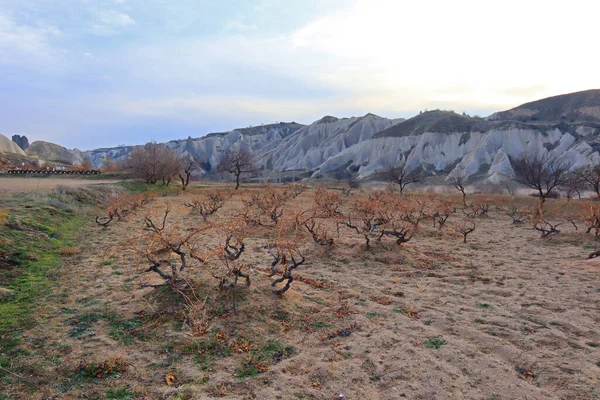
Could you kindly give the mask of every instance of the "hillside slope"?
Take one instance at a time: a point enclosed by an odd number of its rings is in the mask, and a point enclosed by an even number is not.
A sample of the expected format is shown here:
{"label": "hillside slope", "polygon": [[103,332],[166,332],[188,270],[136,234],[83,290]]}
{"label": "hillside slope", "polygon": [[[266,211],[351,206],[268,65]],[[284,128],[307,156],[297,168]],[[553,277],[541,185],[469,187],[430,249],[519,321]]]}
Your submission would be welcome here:
{"label": "hillside slope", "polygon": [[13,141],[2,134],[0,134],[0,152],[7,153],[14,153],[23,156],[25,155],[25,152],[15,143]]}
{"label": "hillside slope", "polygon": [[527,103],[506,111],[496,113],[489,117],[489,120],[516,120],[526,122],[533,122],[538,121],[553,122],[564,121],[573,123],[576,122],[600,122],[600,89],[594,89],[551,97]]}
{"label": "hillside slope", "polygon": [[62,146],[53,143],[42,141],[34,141],[26,150],[27,154],[36,156],[45,160],[61,162],[72,165],[81,161],[81,156],[75,151],[70,150]]}
{"label": "hillside slope", "polygon": [[[237,129],[228,132],[214,133],[198,138],[191,138],[165,143],[171,148],[177,150],[180,154],[193,156],[201,163],[206,171],[210,171],[218,162],[224,151],[245,148],[251,150],[257,154],[261,168],[268,171],[314,170],[329,158],[350,147],[371,137],[376,133],[401,121],[384,118],[371,114],[365,116],[339,119],[329,115],[307,126],[295,123],[280,123],[251,128]],[[95,165],[100,165],[107,155],[119,160],[127,156],[133,146],[94,150],[89,152]]]}
{"label": "hillside slope", "polygon": [[600,124],[591,122],[529,123],[506,120],[487,120],[460,115],[450,112],[432,111],[423,113],[383,131],[379,132],[370,139],[359,143],[341,152],[328,160],[321,166],[319,173],[330,172],[344,165],[359,166],[359,174],[365,177],[382,170],[390,166],[405,162],[411,170],[421,170],[431,175],[449,174],[456,170],[464,170],[468,176],[477,176],[484,179],[512,175],[511,159],[519,158],[526,154],[539,154],[546,152],[571,161],[576,167],[599,161],[600,140]]}

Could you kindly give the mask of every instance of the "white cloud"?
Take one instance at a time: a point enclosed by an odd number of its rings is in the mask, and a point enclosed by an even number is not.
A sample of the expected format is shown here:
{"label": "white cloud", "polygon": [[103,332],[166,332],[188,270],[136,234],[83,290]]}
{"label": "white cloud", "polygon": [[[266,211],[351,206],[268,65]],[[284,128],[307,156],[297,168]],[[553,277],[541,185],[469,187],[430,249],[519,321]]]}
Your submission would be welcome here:
{"label": "white cloud", "polygon": [[52,40],[60,36],[62,32],[57,28],[50,25],[35,26],[23,24],[19,24],[6,16],[0,15],[0,64],[10,64],[19,65],[28,69],[54,69],[60,63],[63,52],[53,47]]}
{"label": "white cloud", "polygon": [[491,3],[471,0],[449,2],[444,0],[421,2],[390,0],[358,0],[353,6],[310,23],[292,35],[291,42],[299,51],[316,52],[328,61],[313,75],[316,79],[324,84],[353,88],[359,94],[368,95],[380,94],[382,100],[396,92],[395,100],[401,99],[403,90],[419,97],[406,99],[412,102],[432,101],[493,105],[505,105],[524,100],[532,100],[530,92],[525,99],[519,88],[538,87],[537,95],[548,95],[600,86],[600,76],[595,71],[600,59],[600,54],[592,51],[590,46],[597,35],[595,17],[600,11],[600,3],[578,0],[567,3],[554,1],[505,1],[492,7]]}
{"label": "white cloud", "polygon": [[[149,106],[145,113],[176,113],[177,106],[183,110],[206,108],[220,114],[225,107],[260,115],[271,115],[278,111],[293,118],[312,117],[331,112],[374,112],[391,116],[403,115],[425,108],[447,108],[459,111],[500,110],[542,97],[600,86],[600,76],[596,71],[600,56],[591,49],[589,41],[596,37],[594,18],[600,10],[600,4],[573,0],[567,9],[562,3],[508,0],[494,7],[474,0],[415,2],[392,0],[358,0],[346,8],[321,17],[290,33],[266,37],[259,31],[224,35],[219,38],[178,40],[167,44],[150,44],[128,49],[121,59],[126,61],[124,68],[137,71],[134,79],[150,82],[162,88],[166,99],[160,106]],[[205,94],[201,100],[169,89],[192,86],[197,82],[223,82],[224,86],[243,79],[256,79],[252,75],[244,76],[245,70],[282,77],[297,86],[323,88],[327,98],[290,98],[286,101],[273,100],[252,85],[240,85],[238,97],[226,97],[217,92]],[[134,65],[147,65],[142,71]],[[297,117],[287,114],[295,109]],[[237,23],[231,22],[229,28],[234,29]]]}
{"label": "white cloud", "polygon": [[328,108],[327,100],[312,102],[291,99],[285,100],[272,100],[264,97],[240,96],[188,96],[162,97],[121,101],[112,104],[126,115],[149,117],[166,117],[181,120],[194,120],[198,113],[224,117],[235,117],[246,116],[250,118],[263,118],[267,121],[278,119],[296,119],[305,120],[315,115],[319,115],[323,110]]}
{"label": "white cloud", "polygon": [[101,23],[109,26],[118,27],[124,27],[135,24],[135,22],[129,15],[111,10],[106,11],[98,12],[98,19]]}
{"label": "white cloud", "polygon": [[[58,131],[74,123],[75,115],[96,124],[147,121],[157,116],[201,126],[204,119],[214,116],[222,121],[256,121],[294,120],[308,123],[326,114],[342,116],[371,112],[390,117],[407,116],[420,109],[443,108],[484,114],[550,95],[600,87],[600,75],[596,72],[600,56],[594,49],[600,2],[572,0],[567,4],[553,0],[506,1],[493,3],[469,0],[432,0],[425,2],[394,0],[354,0],[333,12],[331,6],[296,30],[302,19],[295,11],[307,5],[299,0],[280,13],[281,1],[262,0],[254,12],[239,10],[229,22],[216,18],[210,28],[199,23],[192,1],[155,0],[150,8],[147,2],[111,0],[101,2],[79,1],[70,15],[67,7],[54,14],[43,8],[39,13],[0,11],[0,63],[17,65],[16,71],[36,67],[36,73],[22,78],[57,86],[68,100],[59,106],[54,97],[47,107],[64,126],[44,123]],[[43,74],[51,68],[74,78],[69,80],[49,79]],[[88,34],[115,36],[135,27],[137,33],[124,38],[90,38]],[[144,21],[163,21],[150,27]],[[310,6],[310,14],[315,15],[318,6]],[[65,115],[56,116],[62,106]],[[41,25],[42,19],[53,25]],[[294,23],[287,24],[291,14]]]}
{"label": "white cloud", "polygon": [[112,10],[97,11],[96,18],[96,22],[92,27],[93,33],[103,36],[107,36],[119,34],[122,30],[135,24],[136,22],[127,14]]}

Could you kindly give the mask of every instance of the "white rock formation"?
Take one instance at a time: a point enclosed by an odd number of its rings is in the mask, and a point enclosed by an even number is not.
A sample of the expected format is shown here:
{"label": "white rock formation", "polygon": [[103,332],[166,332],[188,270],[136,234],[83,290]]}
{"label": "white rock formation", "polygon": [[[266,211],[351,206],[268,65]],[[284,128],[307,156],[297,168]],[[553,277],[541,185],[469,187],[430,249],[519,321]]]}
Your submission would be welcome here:
{"label": "white rock formation", "polygon": [[0,134],[0,152],[11,153],[15,153],[21,155],[25,155],[25,152],[15,143],[10,139],[2,134]]}
{"label": "white rock formation", "polygon": [[[449,132],[423,131],[402,135],[386,134],[389,127],[403,128],[402,120],[392,120],[369,114],[365,116],[341,119],[326,117],[310,125],[290,130],[284,125],[268,125],[262,132],[239,130],[224,133],[212,134],[199,138],[168,142],[168,146],[185,155],[191,155],[200,161],[206,169],[217,164],[222,153],[227,150],[247,147],[258,154],[262,168],[269,171],[309,171],[314,177],[344,169],[358,171],[359,178],[364,178],[405,161],[410,169],[419,169],[431,174],[448,173],[460,169],[464,170],[467,176],[475,176],[481,179],[502,175],[511,176],[513,172],[510,160],[528,154],[540,154],[547,152],[573,162],[576,167],[600,161],[598,137],[600,133],[600,128],[590,125],[571,126],[567,132],[549,125],[539,126],[517,123],[486,122],[463,131]],[[131,146],[87,152],[93,157],[95,165],[100,165],[106,153],[115,159],[124,158],[131,150]]]}
{"label": "white rock formation", "polygon": [[50,161],[60,162],[68,164],[75,164],[81,162],[81,157],[79,153],[68,149],[62,146],[53,143],[42,141],[34,141],[26,150],[27,154],[36,156],[42,159]]}

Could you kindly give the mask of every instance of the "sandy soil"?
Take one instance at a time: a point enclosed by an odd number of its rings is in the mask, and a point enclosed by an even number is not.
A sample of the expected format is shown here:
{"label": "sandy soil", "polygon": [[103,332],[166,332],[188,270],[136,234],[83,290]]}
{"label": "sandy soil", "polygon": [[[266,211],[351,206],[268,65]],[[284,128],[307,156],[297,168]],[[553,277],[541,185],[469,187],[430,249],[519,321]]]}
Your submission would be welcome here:
{"label": "sandy soil", "polygon": [[42,192],[46,192],[54,189],[59,186],[74,187],[82,187],[92,185],[117,183],[120,180],[95,180],[71,178],[0,178],[0,194],[16,193],[21,192],[29,193]]}
{"label": "sandy soil", "polygon": [[[593,236],[566,224],[560,234],[543,239],[526,224],[512,225],[510,218],[496,211],[481,219],[466,245],[451,232],[452,219],[441,235],[432,229],[423,229],[418,236],[399,249],[391,240],[376,244],[366,252],[359,237],[346,229],[329,252],[307,242],[305,251],[308,262],[297,270],[298,275],[328,283],[322,288],[297,280],[282,298],[270,294],[271,279],[259,269],[270,266],[263,233],[249,237],[243,260],[253,267],[251,288],[239,287],[238,313],[213,318],[209,334],[195,339],[176,329],[177,323],[160,313],[166,306],[135,282],[140,279],[132,256],[114,244],[141,231],[141,213],[104,229],[91,225],[85,231],[86,240],[61,273],[63,280],[53,301],[40,306],[40,325],[25,335],[36,360],[59,356],[60,362],[46,364],[36,393],[14,398],[102,398],[105,389],[128,386],[142,398],[321,399],[599,399],[600,388],[600,263],[584,259],[598,245]],[[189,343],[208,341],[218,331],[231,342],[243,337],[258,345],[272,338],[294,348],[289,355],[272,362],[265,372],[249,378],[237,378],[236,371],[249,357],[248,352],[210,359],[210,367],[198,363],[198,353],[189,350]],[[128,344],[110,337],[109,324],[102,319],[94,324],[92,333],[78,338],[70,337],[75,319],[87,313],[111,311],[127,319],[139,313],[160,312],[149,338]],[[121,356],[130,366],[119,376],[71,386],[78,365]],[[215,280],[205,271],[196,272],[208,296],[215,297]],[[182,204],[182,198],[159,198],[151,207],[158,210],[166,202]],[[310,203],[312,195],[307,193],[294,200],[295,208]],[[183,213],[177,217],[181,223],[192,220],[200,224],[201,217]],[[176,376],[175,386],[168,386],[164,376],[171,371]],[[210,245],[218,243],[218,237],[206,237]],[[231,213],[231,204],[220,212]],[[338,312],[343,305],[349,313]]]}

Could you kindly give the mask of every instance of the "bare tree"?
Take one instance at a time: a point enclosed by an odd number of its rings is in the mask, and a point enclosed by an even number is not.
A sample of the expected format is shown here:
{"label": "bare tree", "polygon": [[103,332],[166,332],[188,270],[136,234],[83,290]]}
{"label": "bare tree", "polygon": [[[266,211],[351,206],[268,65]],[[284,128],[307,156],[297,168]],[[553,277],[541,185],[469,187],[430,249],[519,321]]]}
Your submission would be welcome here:
{"label": "bare tree", "polygon": [[588,182],[585,179],[584,175],[577,170],[575,171],[569,171],[566,175],[564,188],[566,191],[568,201],[575,198],[575,194],[581,200],[581,192],[588,186]]}
{"label": "bare tree", "polygon": [[459,191],[462,195],[463,204],[466,206],[466,188],[467,178],[464,170],[462,169],[453,173],[450,177],[450,181],[457,191]]}
{"label": "bare tree", "polygon": [[180,180],[182,185],[182,189],[185,190],[189,184],[192,173],[197,170],[199,166],[196,160],[192,157],[180,157],[179,160],[179,166],[177,174]]}
{"label": "bare tree", "polygon": [[382,201],[378,201],[371,198],[359,197],[353,202],[342,223],[349,228],[353,229],[358,234],[364,237],[366,250],[370,248],[371,237],[375,232],[379,224],[380,210],[383,205]]}
{"label": "bare tree", "polygon": [[150,142],[143,146],[135,147],[129,155],[127,160],[126,165],[135,178],[142,179],[151,184],[161,181],[168,186],[173,178],[179,174],[182,169],[183,161],[176,151],[171,149],[165,145],[154,142]]}
{"label": "bare tree", "polygon": [[102,170],[105,172],[115,172],[119,170],[119,167],[117,163],[109,154],[105,155],[104,160],[102,166]]}
{"label": "bare tree", "polygon": [[82,158],[81,162],[79,163],[78,167],[83,170],[90,170],[93,168],[93,164],[91,159],[89,155],[84,155]]}
{"label": "bare tree", "polygon": [[402,195],[404,188],[410,184],[415,184],[420,182],[422,178],[420,174],[414,171],[409,171],[407,167],[406,162],[402,162],[402,164],[398,166],[390,168],[384,172],[384,178],[388,181],[398,186]]}
{"label": "bare tree", "polygon": [[169,148],[165,145],[159,145],[158,158],[158,167],[157,172],[164,185],[167,186],[169,185],[173,178],[179,174],[182,168],[183,159],[179,155],[176,151]]}
{"label": "bare tree", "polygon": [[512,218],[512,223],[515,224],[520,224],[524,222],[523,220],[527,217],[527,211],[524,209],[519,207],[515,204],[514,204],[510,206],[505,210],[505,214]]}
{"label": "bare tree", "polygon": [[454,227],[455,231],[462,235],[463,237],[463,243],[467,243],[467,236],[471,233],[475,231],[476,227],[475,221],[471,218],[467,217],[463,217],[460,221],[458,221]]}
{"label": "bare tree", "polygon": [[596,164],[591,166],[581,167],[575,171],[578,176],[594,191],[600,200],[600,164]]}
{"label": "bare tree", "polygon": [[552,216],[545,213],[541,206],[537,210],[528,217],[534,229],[540,232],[542,238],[545,238],[552,234],[560,233],[560,230],[556,229],[563,223],[561,222],[556,223],[550,220]]}
{"label": "bare tree", "polygon": [[235,189],[237,190],[240,185],[240,178],[243,173],[251,173],[257,171],[257,160],[252,152],[244,148],[238,150],[225,152],[222,157],[217,166],[217,171],[230,173],[235,175],[236,184]]}
{"label": "bare tree", "polygon": [[133,148],[129,154],[125,164],[127,169],[129,169],[134,178],[143,179],[146,183],[153,184],[159,180],[159,145],[155,142],[150,142],[145,145]]}
{"label": "bare tree", "polygon": [[209,190],[196,197],[192,198],[189,202],[184,202],[185,206],[193,209],[198,211],[198,212],[203,218],[204,222],[207,222],[209,216],[213,215],[215,213],[224,206],[226,199],[226,195],[224,195],[222,191],[214,190]]}
{"label": "bare tree", "polygon": [[540,205],[542,205],[555,188],[568,184],[569,177],[569,169],[573,165],[547,153],[540,155],[527,155],[513,162],[514,178],[516,182],[536,190],[540,199]]}

